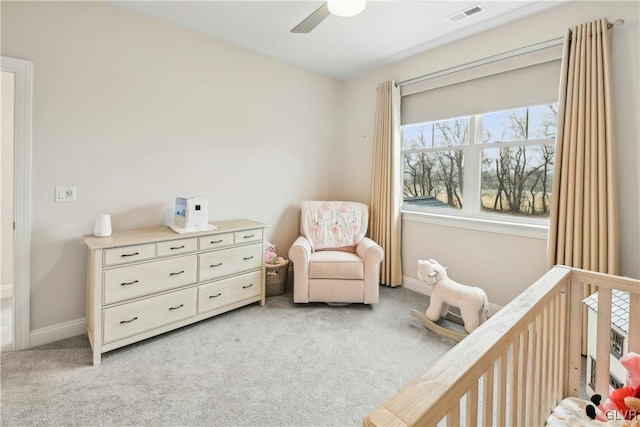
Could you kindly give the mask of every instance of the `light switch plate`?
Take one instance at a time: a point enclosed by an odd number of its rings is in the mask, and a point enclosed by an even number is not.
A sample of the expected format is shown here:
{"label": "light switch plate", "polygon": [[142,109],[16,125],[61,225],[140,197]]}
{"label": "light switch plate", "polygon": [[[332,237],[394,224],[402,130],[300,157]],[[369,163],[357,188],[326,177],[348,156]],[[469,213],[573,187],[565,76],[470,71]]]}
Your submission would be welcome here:
{"label": "light switch plate", "polygon": [[55,203],[61,203],[76,202],[76,186],[55,186]]}

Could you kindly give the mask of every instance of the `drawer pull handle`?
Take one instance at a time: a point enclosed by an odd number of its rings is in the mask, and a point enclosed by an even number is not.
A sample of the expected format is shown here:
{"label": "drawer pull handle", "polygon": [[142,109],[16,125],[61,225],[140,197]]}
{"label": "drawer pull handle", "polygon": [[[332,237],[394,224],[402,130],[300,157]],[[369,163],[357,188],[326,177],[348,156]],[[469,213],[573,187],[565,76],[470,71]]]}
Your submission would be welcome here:
{"label": "drawer pull handle", "polygon": [[217,263],[219,264],[213,264],[209,266],[212,268],[218,267],[222,265],[222,263]]}
{"label": "drawer pull handle", "polygon": [[246,235],[242,238],[247,239],[252,238],[256,236],[253,234],[249,235]]}
{"label": "drawer pull handle", "polygon": [[217,293],[219,294],[209,296],[209,300],[210,299],[216,298],[222,295],[221,293]]}
{"label": "drawer pull handle", "polygon": [[173,272],[168,275],[172,276],[179,275],[184,273],[185,271],[183,270],[178,272]]}
{"label": "drawer pull handle", "polygon": [[254,256],[249,256],[251,257],[244,257],[243,260],[250,260],[254,258]]}
{"label": "drawer pull handle", "polygon": [[122,254],[121,253],[121,257],[127,257],[139,255],[139,252],[134,252],[136,253]]}
{"label": "drawer pull handle", "polygon": [[170,250],[176,250],[185,248],[185,246],[184,245],[180,245],[182,246],[172,247],[171,246]]}
{"label": "drawer pull handle", "polygon": [[121,286],[127,286],[132,285],[139,282],[138,280],[136,280],[129,282],[125,282],[121,283]]}
{"label": "drawer pull handle", "polygon": [[210,244],[216,244],[221,243],[224,241],[222,239],[218,240],[210,241]]}
{"label": "drawer pull handle", "polygon": [[175,307],[171,307],[170,306],[169,311],[176,310],[184,306],[184,304],[179,304],[181,305]]}
{"label": "drawer pull handle", "polygon": [[129,320],[126,320],[120,321],[120,324],[125,324],[130,323],[138,319],[138,317],[135,317]]}
{"label": "drawer pull handle", "polygon": [[253,283],[251,283],[251,284],[243,286],[241,287],[244,289],[245,289],[249,288],[253,286]]}

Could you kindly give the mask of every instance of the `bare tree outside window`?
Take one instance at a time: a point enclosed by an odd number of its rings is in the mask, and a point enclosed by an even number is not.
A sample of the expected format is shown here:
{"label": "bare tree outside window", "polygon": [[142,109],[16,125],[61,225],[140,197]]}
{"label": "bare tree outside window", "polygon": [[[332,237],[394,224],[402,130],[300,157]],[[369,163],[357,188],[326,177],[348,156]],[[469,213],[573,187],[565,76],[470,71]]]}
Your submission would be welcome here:
{"label": "bare tree outside window", "polygon": [[545,106],[534,107],[483,115],[483,144],[492,148],[482,148],[481,171],[481,206],[484,211],[504,213],[515,215],[548,217],[549,211],[553,164],[555,151],[554,145],[549,142],[554,140],[557,118],[557,107],[553,104]]}
{"label": "bare tree outside window", "polygon": [[[403,128],[403,141],[404,203],[408,207],[451,208],[464,211],[463,193],[478,198],[475,209],[488,213],[497,213],[529,217],[548,217],[555,150],[555,139],[557,116],[557,103],[498,112],[405,126]],[[464,192],[467,181],[472,192]],[[476,167],[472,164],[465,165],[465,161],[477,162]]]}
{"label": "bare tree outside window", "polygon": [[404,150],[404,188],[405,202],[430,203],[434,205],[448,206],[458,209],[462,208],[463,173],[464,153],[461,147],[468,144],[468,118],[458,119],[427,123],[404,132],[403,146]]}

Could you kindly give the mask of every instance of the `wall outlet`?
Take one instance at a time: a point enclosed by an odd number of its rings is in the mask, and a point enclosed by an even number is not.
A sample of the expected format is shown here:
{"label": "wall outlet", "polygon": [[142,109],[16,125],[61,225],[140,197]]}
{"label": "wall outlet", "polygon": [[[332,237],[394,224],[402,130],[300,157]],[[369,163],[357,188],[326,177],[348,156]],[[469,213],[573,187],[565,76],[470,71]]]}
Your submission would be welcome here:
{"label": "wall outlet", "polygon": [[58,203],[76,202],[76,186],[55,186],[55,202]]}

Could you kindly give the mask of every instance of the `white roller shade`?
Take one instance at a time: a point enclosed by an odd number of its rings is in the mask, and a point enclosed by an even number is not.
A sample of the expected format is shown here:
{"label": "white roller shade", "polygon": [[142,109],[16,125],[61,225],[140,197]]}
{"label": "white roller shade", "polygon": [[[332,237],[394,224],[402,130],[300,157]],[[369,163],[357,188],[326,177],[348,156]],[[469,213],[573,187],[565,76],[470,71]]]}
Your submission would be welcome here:
{"label": "white roller shade", "polygon": [[558,45],[527,54],[492,62],[460,71],[454,72],[402,87],[401,116],[401,124],[410,124],[502,110],[554,101],[558,98],[562,46]]}

